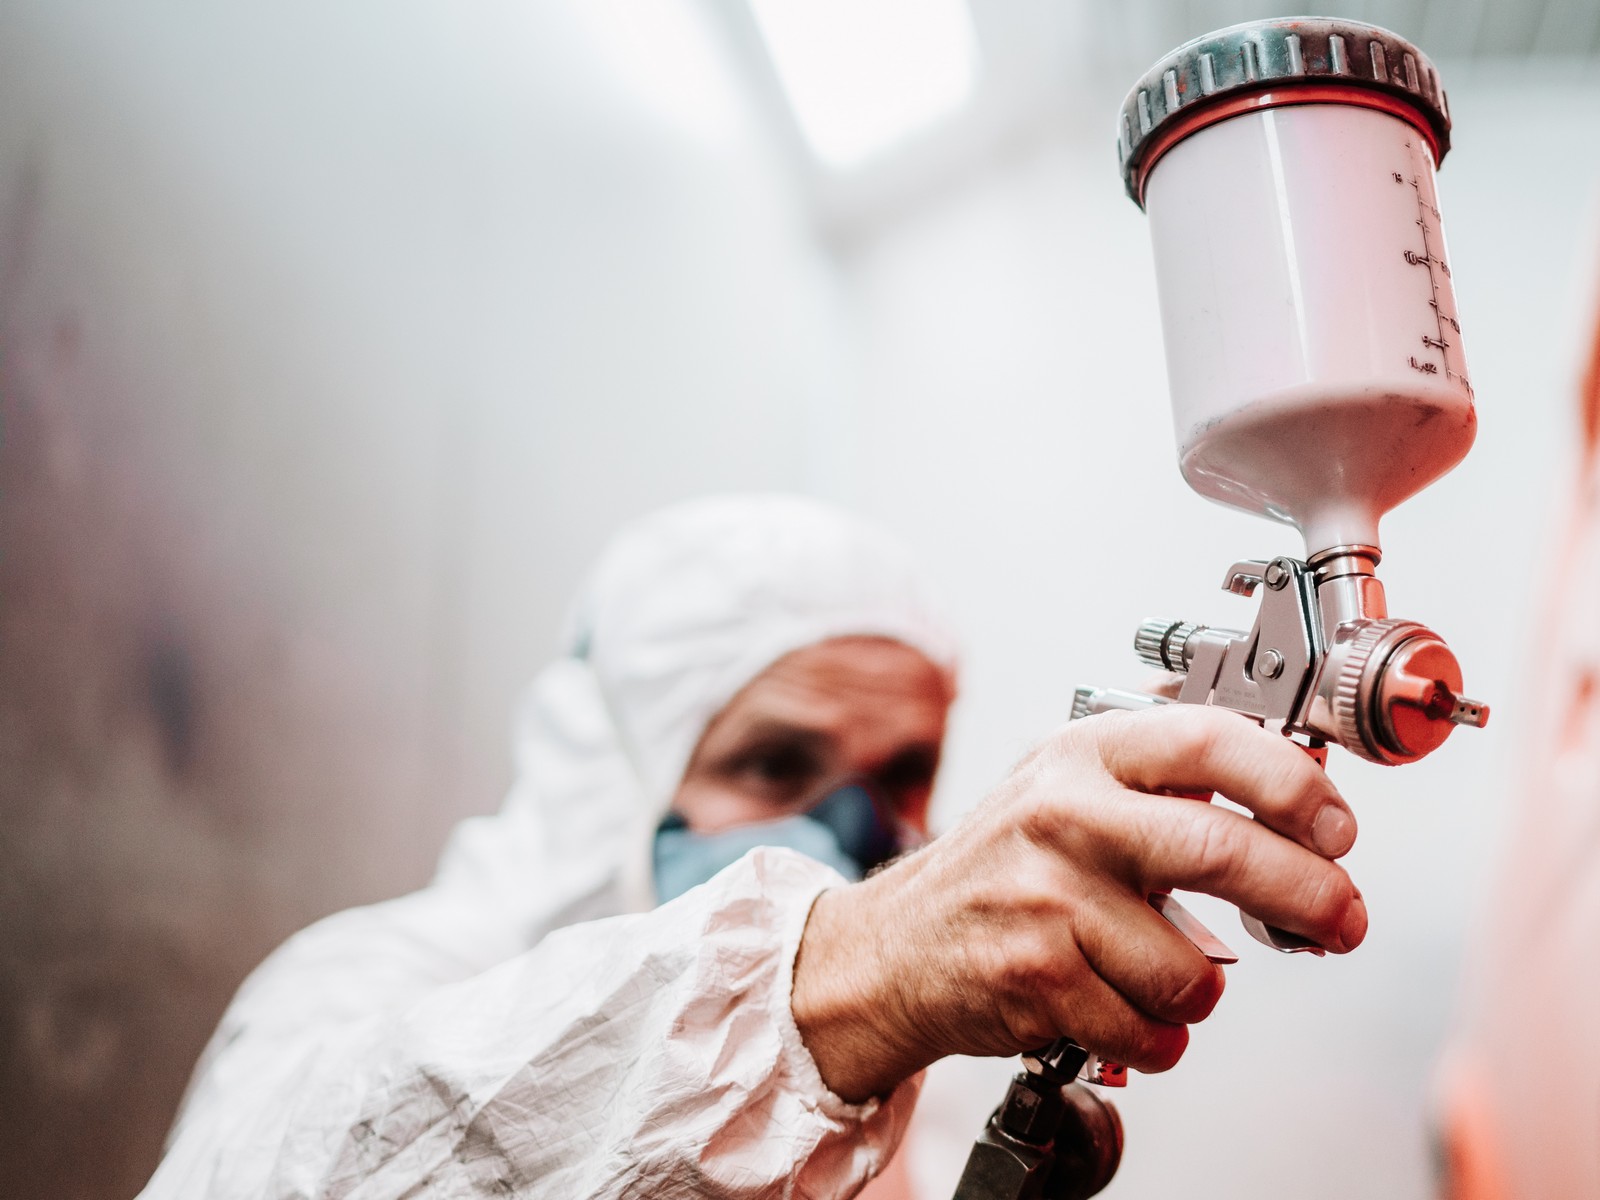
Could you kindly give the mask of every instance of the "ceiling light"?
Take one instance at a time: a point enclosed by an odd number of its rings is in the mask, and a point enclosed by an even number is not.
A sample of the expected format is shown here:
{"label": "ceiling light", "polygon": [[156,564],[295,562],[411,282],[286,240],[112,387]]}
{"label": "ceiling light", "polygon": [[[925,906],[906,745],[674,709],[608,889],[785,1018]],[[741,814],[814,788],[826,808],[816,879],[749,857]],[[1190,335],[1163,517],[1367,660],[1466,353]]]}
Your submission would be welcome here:
{"label": "ceiling light", "polygon": [[800,128],[819,161],[834,169],[851,168],[962,107],[973,88],[979,55],[965,0],[751,0],[751,7]]}

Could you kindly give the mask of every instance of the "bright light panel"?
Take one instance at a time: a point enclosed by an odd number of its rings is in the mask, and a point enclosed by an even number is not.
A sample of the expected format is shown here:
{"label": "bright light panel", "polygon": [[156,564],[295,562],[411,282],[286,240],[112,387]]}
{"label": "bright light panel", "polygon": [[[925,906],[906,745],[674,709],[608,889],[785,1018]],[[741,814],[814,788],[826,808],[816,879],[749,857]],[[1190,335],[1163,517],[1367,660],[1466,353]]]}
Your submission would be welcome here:
{"label": "bright light panel", "polygon": [[977,68],[977,46],[965,0],[750,0],[752,10],[804,135],[820,161],[836,170],[856,166],[894,143],[961,107],[971,92]]}

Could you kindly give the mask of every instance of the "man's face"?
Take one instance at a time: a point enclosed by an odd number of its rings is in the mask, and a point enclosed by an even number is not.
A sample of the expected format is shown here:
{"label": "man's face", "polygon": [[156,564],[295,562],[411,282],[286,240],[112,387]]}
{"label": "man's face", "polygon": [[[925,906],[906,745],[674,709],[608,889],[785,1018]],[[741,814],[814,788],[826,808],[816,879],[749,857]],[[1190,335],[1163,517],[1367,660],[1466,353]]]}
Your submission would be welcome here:
{"label": "man's face", "polygon": [[846,781],[863,783],[872,793],[884,818],[925,834],[929,800],[953,694],[944,673],[921,653],[901,643],[876,637],[845,637],[802,648],[778,660],[743,689],[711,722],[698,744],[672,805],[694,832],[710,833],[753,822],[773,820],[801,812]]}

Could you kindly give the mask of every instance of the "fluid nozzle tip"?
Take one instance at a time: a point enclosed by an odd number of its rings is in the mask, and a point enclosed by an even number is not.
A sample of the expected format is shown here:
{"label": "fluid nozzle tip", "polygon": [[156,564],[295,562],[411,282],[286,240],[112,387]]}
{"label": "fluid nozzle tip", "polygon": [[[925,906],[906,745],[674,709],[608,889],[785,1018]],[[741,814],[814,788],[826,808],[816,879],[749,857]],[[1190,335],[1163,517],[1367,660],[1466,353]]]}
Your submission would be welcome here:
{"label": "fluid nozzle tip", "polygon": [[1448,718],[1453,724],[1482,728],[1486,726],[1489,720],[1490,710],[1488,705],[1469,698],[1457,696]]}

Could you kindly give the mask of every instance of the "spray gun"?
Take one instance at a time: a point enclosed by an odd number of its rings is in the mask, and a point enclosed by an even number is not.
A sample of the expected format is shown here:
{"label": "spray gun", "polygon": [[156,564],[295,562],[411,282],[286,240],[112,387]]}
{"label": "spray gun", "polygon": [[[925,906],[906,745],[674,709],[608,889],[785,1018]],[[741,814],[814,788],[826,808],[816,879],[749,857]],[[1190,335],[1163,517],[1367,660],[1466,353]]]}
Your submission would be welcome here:
{"label": "spray gun", "polygon": [[[1418,622],[1390,617],[1380,579],[1379,518],[1455,466],[1473,444],[1476,420],[1435,187],[1434,170],[1448,148],[1451,122],[1436,70],[1418,48],[1386,30],[1354,21],[1285,17],[1237,25],[1188,42],[1159,61],[1130,91],[1119,116],[1117,147],[1127,193],[1149,216],[1181,473],[1194,490],[1217,502],[1294,525],[1303,533],[1308,555],[1236,562],[1223,574],[1223,588],[1258,605],[1249,630],[1214,628],[1178,620],[1146,620],[1135,634],[1134,651],[1147,665],[1183,676],[1176,702],[1227,707],[1293,738],[1324,764],[1329,744],[1386,766],[1413,762],[1438,748],[1457,725],[1484,726],[1489,708],[1463,694],[1460,666],[1442,637]],[[1067,1038],[1030,1055],[973,1149],[956,1200],[1088,1197],[1108,1184],[1122,1152],[1121,1126],[1112,1107],[1089,1085],[1120,1086],[1127,1072]],[[1171,703],[1166,697],[1100,688],[1079,688],[1072,717]],[[1214,962],[1236,958],[1171,896],[1151,902]],[[1242,916],[1253,937],[1283,952],[1321,951],[1304,939]]]}

